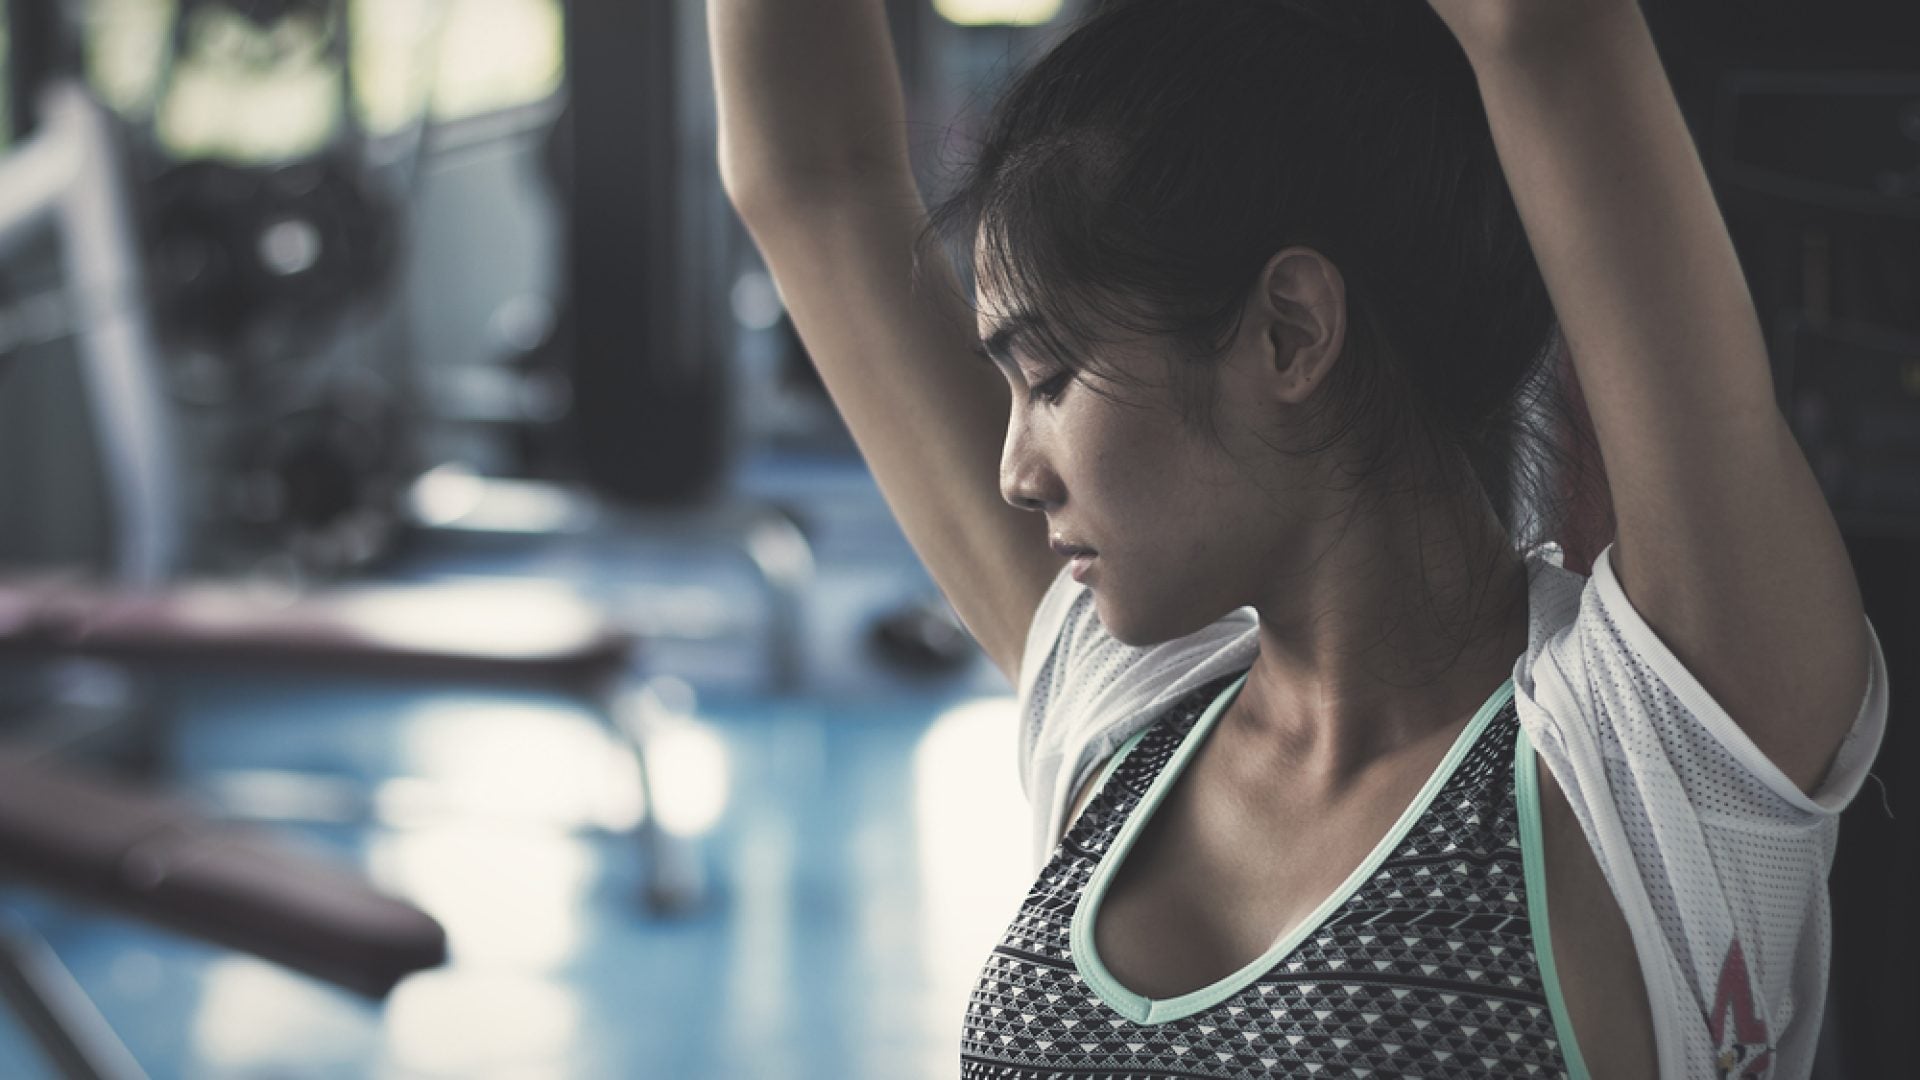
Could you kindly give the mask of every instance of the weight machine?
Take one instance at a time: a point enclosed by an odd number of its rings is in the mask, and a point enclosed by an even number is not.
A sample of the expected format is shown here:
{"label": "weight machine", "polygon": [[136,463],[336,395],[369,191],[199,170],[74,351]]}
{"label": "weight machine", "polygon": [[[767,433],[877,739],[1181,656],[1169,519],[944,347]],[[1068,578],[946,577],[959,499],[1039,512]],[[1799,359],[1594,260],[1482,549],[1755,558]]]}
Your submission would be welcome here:
{"label": "weight machine", "polygon": [[[369,180],[356,131],[305,161],[265,164],[166,160],[87,88],[67,9],[55,0],[12,0],[8,9],[21,143],[0,162],[0,260],[50,233],[59,240],[66,330],[73,338],[100,449],[116,542],[105,583],[58,574],[0,580],[0,660],[29,668],[84,658],[131,672],[145,685],[186,668],[303,671],[555,688],[588,701],[635,760],[644,805],[639,830],[649,907],[681,911],[701,899],[701,863],[689,843],[665,832],[651,803],[644,746],[655,698],[628,685],[638,642],[591,605],[566,593],[511,597],[537,631],[480,645],[459,631],[485,597],[424,587],[353,587],[279,604],[241,587],[178,583],[194,544],[179,482],[178,437],[162,373],[181,351],[215,354],[257,404],[258,439],[235,443],[280,485],[274,540],[294,545],[310,568],[333,575],[367,564],[392,535],[299,546],[335,523],[378,511],[397,532],[405,485],[416,471],[398,423],[410,410],[364,379],[312,395],[313,381],[287,378],[316,339],[371,302],[391,275],[402,202]],[[50,745],[0,746],[0,875],[256,955],[377,999],[408,973],[443,962],[446,935],[426,913],[371,888],[352,871],[291,852],[273,839],[214,821],[152,788],[104,779],[61,762]],[[0,928],[0,994],[65,1076],[137,1077],[139,1069],[48,949],[22,924]],[[331,0],[181,0],[173,35],[177,52],[193,14],[221,6],[264,25],[296,15],[333,19],[329,48],[345,73],[345,5]],[[744,544],[771,581],[789,582],[808,563],[766,543],[765,520]],[[311,396],[305,408],[274,408],[289,386]]]}

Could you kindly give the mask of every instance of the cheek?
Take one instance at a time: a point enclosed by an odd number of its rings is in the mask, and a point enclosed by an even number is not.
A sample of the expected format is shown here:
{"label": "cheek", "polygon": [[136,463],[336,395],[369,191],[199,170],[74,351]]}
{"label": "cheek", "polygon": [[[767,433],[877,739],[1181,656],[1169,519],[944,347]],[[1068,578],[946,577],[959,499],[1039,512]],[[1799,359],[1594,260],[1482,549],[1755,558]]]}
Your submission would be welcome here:
{"label": "cheek", "polygon": [[1137,407],[1097,400],[1064,419],[1060,430],[1063,446],[1069,447],[1080,471],[1112,496],[1153,491],[1164,496],[1167,490],[1180,488],[1180,480],[1192,467],[1189,451],[1176,430],[1169,427],[1148,407]]}
{"label": "cheek", "polygon": [[1236,514],[1245,501],[1237,477],[1224,471],[1216,459],[1183,433],[1158,424],[1117,424],[1079,444],[1089,451],[1077,463],[1077,477],[1084,491],[1097,492],[1107,532],[1119,530],[1131,552],[1158,575],[1185,581],[1225,568],[1215,564],[1231,554],[1229,541],[1236,527]]}

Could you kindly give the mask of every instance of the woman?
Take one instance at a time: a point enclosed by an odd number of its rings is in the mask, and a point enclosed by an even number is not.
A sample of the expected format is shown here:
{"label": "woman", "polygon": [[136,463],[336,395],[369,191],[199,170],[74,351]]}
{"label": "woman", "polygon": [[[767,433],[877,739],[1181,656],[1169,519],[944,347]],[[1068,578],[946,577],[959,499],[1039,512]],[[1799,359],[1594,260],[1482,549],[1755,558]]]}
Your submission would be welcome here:
{"label": "woman", "polygon": [[[1727,235],[1634,0],[1154,0],[1104,5],[1009,87],[956,194],[929,214],[910,173],[901,96],[879,1],[717,0],[711,5],[724,179],[829,387],[908,536],[977,640],[1017,688],[1026,724],[1020,753],[1044,868],[975,988],[962,1053],[965,1076],[1805,1076],[1811,1068],[1826,980],[1826,885],[1839,811],[1859,787],[1885,722],[1887,676],[1836,526],[1774,402],[1764,342]],[[1538,417],[1566,402],[1549,361],[1564,338],[1604,461],[1617,532],[1585,578],[1563,564]],[[971,306],[932,237],[953,238],[976,283]]]}

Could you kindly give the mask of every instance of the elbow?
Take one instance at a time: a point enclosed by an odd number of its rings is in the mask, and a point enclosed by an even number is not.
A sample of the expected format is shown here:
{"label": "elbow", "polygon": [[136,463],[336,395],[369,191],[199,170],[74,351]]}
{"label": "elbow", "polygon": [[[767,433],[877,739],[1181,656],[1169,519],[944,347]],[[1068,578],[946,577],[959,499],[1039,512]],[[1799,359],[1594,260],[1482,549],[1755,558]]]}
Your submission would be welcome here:
{"label": "elbow", "polygon": [[768,177],[764,175],[745,177],[736,174],[730,178],[723,175],[722,187],[736,214],[749,231],[757,237],[764,229],[777,228],[805,215],[807,198],[801,186],[784,177]]}
{"label": "elbow", "polygon": [[731,151],[723,140],[719,145],[717,156],[718,171],[722,189],[731,205],[745,219],[770,198],[771,185],[763,169],[752,168],[743,160],[738,152]]}
{"label": "elbow", "polygon": [[735,211],[750,227],[758,222],[787,219],[798,213],[811,213],[824,206],[903,193],[918,194],[908,162],[853,153],[839,154],[784,155],[776,159],[721,142],[717,159],[722,188]]}

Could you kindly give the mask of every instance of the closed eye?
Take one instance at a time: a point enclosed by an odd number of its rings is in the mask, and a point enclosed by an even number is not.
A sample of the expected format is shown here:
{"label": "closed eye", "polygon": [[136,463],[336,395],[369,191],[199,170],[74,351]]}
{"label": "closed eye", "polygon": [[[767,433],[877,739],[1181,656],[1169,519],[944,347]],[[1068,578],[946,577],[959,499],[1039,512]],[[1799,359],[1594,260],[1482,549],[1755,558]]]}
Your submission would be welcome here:
{"label": "closed eye", "polygon": [[[1025,377],[1018,364],[1009,354],[996,355],[991,345],[977,344],[971,350],[974,355],[1001,368],[1009,381],[1016,384]],[[1032,388],[1029,392],[1029,401],[1043,401],[1050,404],[1058,400],[1066,379],[1072,375],[1070,371]]]}
{"label": "closed eye", "polygon": [[1031,388],[1029,392],[1029,402],[1057,403],[1074,374],[1069,371],[1055,376]]}

